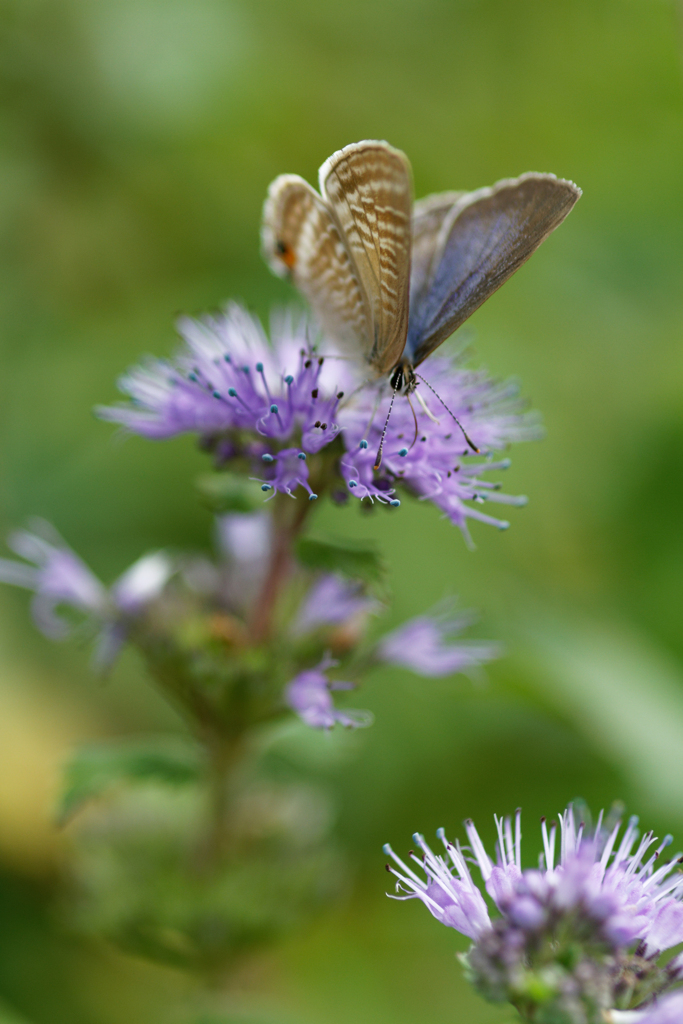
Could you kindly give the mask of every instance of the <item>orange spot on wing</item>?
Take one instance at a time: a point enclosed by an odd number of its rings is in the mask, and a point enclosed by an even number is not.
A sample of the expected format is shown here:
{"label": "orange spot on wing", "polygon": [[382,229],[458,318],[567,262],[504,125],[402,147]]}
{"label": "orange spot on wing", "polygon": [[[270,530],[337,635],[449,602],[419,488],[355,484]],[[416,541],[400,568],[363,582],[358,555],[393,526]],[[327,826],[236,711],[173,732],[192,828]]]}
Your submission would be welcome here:
{"label": "orange spot on wing", "polygon": [[291,270],[294,268],[296,261],[296,255],[293,249],[285,243],[281,241],[278,241],[277,246],[277,250],[280,257],[287,267]]}

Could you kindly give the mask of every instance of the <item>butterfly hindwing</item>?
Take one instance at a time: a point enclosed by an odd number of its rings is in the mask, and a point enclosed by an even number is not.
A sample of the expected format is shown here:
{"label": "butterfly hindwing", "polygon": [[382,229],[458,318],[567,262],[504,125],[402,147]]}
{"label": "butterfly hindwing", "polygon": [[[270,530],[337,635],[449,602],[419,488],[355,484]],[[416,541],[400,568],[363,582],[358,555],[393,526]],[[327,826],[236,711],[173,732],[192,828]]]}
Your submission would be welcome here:
{"label": "butterfly hindwing", "polygon": [[445,220],[451,212],[456,202],[468,193],[455,191],[431,195],[415,202],[413,210],[410,297],[410,307],[420,303],[431,276],[438,240]]}
{"label": "butterfly hindwing", "polygon": [[320,169],[321,194],[339,228],[371,310],[372,328],[371,344],[364,355],[377,374],[388,373],[402,357],[407,335],[410,274],[412,188],[410,166],[404,154],[384,142],[366,141],[348,146],[332,155]]}
{"label": "butterfly hindwing", "polygon": [[[438,236],[435,240],[431,263],[419,292],[414,287],[407,347],[409,358],[417,366],[454,331],[527,260],[548,235],[563,221],[582,193],[576,186],[553,175],[529,173],[465,195],[457,199],[444,219]],[[430,197],[436,207],[436,197]]]}
{"label": "butterfly hindwing", "polygon": [[346,344],[351,344],[365,352],[370,350],[373,341],[370,306],[352,263],[349,253],[330,211],[319,195],[301,177],[294,175],[280,175],[270,186],[263,213],[262,249],[265,259],[277,275],[290,278],[309,303],[321,325],[331,336]]}

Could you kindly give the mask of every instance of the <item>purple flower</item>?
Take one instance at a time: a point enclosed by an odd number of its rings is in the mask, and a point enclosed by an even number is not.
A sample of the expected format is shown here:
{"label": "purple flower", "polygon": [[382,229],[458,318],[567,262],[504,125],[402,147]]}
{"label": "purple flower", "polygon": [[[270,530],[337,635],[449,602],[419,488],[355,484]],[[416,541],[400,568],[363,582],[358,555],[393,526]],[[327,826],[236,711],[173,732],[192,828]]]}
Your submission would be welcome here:
{"label": "purple flower", "polygon": [[224,314],[199,321],[183,317],[178,326],[186,347],[173,361],[152,360],[120,378],[119,388],[132,399],[132,406],[99,407],[98,415],[151,439],[165,439],[187,431],[207,435],[241,431],[252,433],[266,455],[270,449],[268,443],[285,444],[296,438],[303,453],[315,454],[335,438],[340,429],[336,415],[341,397],[339,390],[350,377],[343,361],[325,360],[314,355],[309,342],[306,322],[294,315],[283,317],[274,324],[272,347],[257,319],[237,304],[231,302]]}
{"label": "purple flower", "polygon": [[273,496],[278,492],[294,496],[293,492],[300,486],[308,492],[309,500],[316,500],[318,495],[313,492],[309,484],[309,475],[306,453],[296,448],[286,448],[274,455],[267,453],[261,456],[263,462],[272,470],[268,479],[255,478],[261,482],[263,492],[273,490]]}
{"label": "purple flower", "polygon": [[[98,414],[146,437],[160,439],[194,431],[221,460],[245,460],[264,490],[295,495],[299,488],[317,497],[309,479],[308,458],[321,452],[340,436],[344,450],[331,449],[330,457],[349,493],[359,498],[398,506],[397,489],[402,488],[422,499],[433,501],[470,541],[466,520],[475,519],[506,529],[509,524],[480,510],[484,502],[523,505],[527,499],[500,494],[498,483],[483,478],[485,474],[507,468],[508,460],[493,459],[493,452],[515,442],[539,437],[538,423],[523,410],[516,384],[495,382],[484,372],[463,369],[461,357],[433,356],[423,366],[429,385],[420,380],[414,396],[396,396],[386,431],[382,465],[376,472],[374,466],[392,395],[388,381],[362,382],[362,364],[341,356],[325,340],[323,357],[311,347],[307,322],[291,313],[274,324],[272,346],[258,321],[234,302],[220,315],[199,321],[186,318],[178,324],[186,346],[173,360],[151,360],[120,378],[119,387],[132,401],[127,405],[99,408]],[[482,454],[475,459],[453,417],[457,417]],[[315,486],[328,485],[333,477],[324,473]]]}
{"label": "purple flower", "polygon": [[338,663],[326,657],[316,668],[301,672],[287,685],[285,692],[286,703],[308,726],[318,729],[331,729],[336,722],[348,727],[365,727],[372,724],[372,714],[367,711],[347,709],[341,710],[335,708],[331,694],[331,690],[346,690],[354,688],[354,683],[328,680],[325,672]]}
{"label": "purple flower", "polygon": [[39,629],[51,639],[62,639],[70,633],[70,624],[56,609],[65,606],[93,618],[100,624],[95,661],[101,666],[110,665],[125,639],[128,623],[145,608],[148,603],[157,597],[174,571],[173,563],[164,552],[151,553],[138,560],[107,590],[86,565],[62,539],[51,525],[41,520],[34,520],[34,532],[18,531],[7,540],[10,548],[32,565],[0,558],[0,580],[35,591],[32,606],[33,617]]}
{"label": "purple flower", "polygon": [[659,1001],[642,1010],[630,1011],[621,1011],[613,1010],[605,1018],[608,1024],[680,1024],[683,1020],[683,991],[676,991],[665,996]]}
{"label": "purple flower", "polygon": [[388,663],[411,669],[420,675],[436,677],[449,675],[497,658],[501,652],[500,644],[482,641],[469,641],[449,642],[449,638],[462,632],[474,619],[471,613],[454,614],[445,609],[435,614],[419,616],[410,620],[384,637],[377,645],[376,654],[379,659]]}
{"label": "purple flower", "polygon": [[379,603],[365,594],[362,585],[355,581],[351,581],[334,574],[326,574],[313,584],[302,604],[293,625],[294,634],[305,634],[324,626],[333,626],[361,620],[380,609]]}
{"label": "purple flower", "polygon": [[[391,398],[390,390],[383,383],[360,390],[355,399],[339,409],[346,454],[341,461],[341,472],[349,488],[359,497],[384,499],[400,485],[424,500],[431,500],[463,533],[471,545],[466,519],[475,519],[506,530],[510,524],[479,510],[485,502],[512,505],[524,505],[528,499],[501,494],[498,484],[481,478],[483,474],[508,468],[509,460],[494,460],[491,454],[515,441],[530,440],[539,437],[539,426],[535,418],[523,413],[517,384],[494,382],[485,372],[462,369],[460,356],[432,356],[424,365],[424,373],[439,398],[419,381],[416,397],[396,397],[389,421],[379,475],[373,469]],[[474,459],[463,435],[444,404],[461,423],[484,457]],[[378,388],[385,392],[378,403]]]}
{"label": "purple flower", "polygon": [[[558,1020],[590,1021],[607,1018],[598,1015],[616,1006],[638,1007],[679,980],[683,973],[680,956],[662,968],[656,963],[659,954],[683,941],[683,880],[676,870],[678,858],[662,863],[661,856],[672,840],[668,835],[658,846],[651,832],[638,839],[637,819],[631,818],[620,839],[621,823],[604,829],[602,813],[594,831],[576,823],[571,804],[559,819],[560,856],[556,859],[557,828],[542,819],[543,848],[538,869],[521,869],[521,816],[496,820],[498,839],[495,862],[489,857],[472,821],[465,822],[468,846],[447,842],[442,828],[437,834],[445,846],[445,855],[435,854],[418,833],[413,838],[422,855],[409,854],[421,871],[417,872],[400,860],[388,845],[383,848],[397,866],[387,866],[398,880],[396,899],[419,898],[438,920],[475,940],[465,959],[469,975],[481,992],[491,999],[508,999],[516,1005],[532,998],[555,1008]],[[492,918],[472,878],[470,863],[478,866],[485,890],[500,914]],[[660,1024],[659,1017],[645,1017],[646,1024]],[[615,1014],[613,1020],[642,1020],[639,1016],[621,1018]]]}
{"label": "purple flower", "polygon": [[[571,805],[560,817],[560,857],[555,862],[556,826],[542,822],[543,849],[541,869],[521,871],[521,814],[517,811],[513,835],[511,818],[495,819],[498,832],[497,858],[495,863],[489,858],[473,823],[468,820],[465,826],[473,859],[479,869],[487,892],[501,913],[531,931],[550,914],[567,913],[579,907],[598,926],[607,942],[616,947],[641,942],[648,957],[683,941],[683,880],[678,873],[671,879],[677,860],[656,866],[661,854],[673,838],[668,835],[655,851],[650,849],[656,841],[650,831],[637,844],[637,818],[631,818],[618,846],[619,822],[607,836],[602,833],[602,814],[595,832],[587,835],[582,824],[577,829]],[[454,881],[471,883],[470,871],[459,843],[447,843],[443,830],[438,830],[447,856],[435,855],[418,833],[413,838],[424,854],[424,861],[414,858],[426,872],[427,881],[418,880],[413,872],[405,876],[391,869],[412,896],[422,899],[435,880],[455,903],[458,890],[450,887]],[[385,851],[406,870],[387,845]],[[440,912],[428,904],[437,919]]]}

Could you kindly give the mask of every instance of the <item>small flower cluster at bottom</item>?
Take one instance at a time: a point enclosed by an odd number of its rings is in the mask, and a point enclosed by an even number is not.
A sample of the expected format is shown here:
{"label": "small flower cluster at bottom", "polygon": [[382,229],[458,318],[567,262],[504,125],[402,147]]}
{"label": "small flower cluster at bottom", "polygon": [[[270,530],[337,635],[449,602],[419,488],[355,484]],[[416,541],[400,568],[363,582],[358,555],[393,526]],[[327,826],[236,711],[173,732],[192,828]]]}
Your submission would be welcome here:
{"label": "small flower cluster at bottom", "polygon": [[[602,813],[594,830],[576,822],[571,804],[559,818],[560,856],[555,862],[557,826],[542,820],[543,849],[537,870],[521,869],[521,817],[496,819],[498,835],[496,863],[490,859],[472,821],[465,822],[469,845],[448,842],[442,829],[437,833],[445,848],[444,855],[435,854],[418,833],[413,838],[421,853],[409,854],[424,874],[418,874],[386,845],[383,850],[397,865],[386,867],[398,879],[396,899],[419,898],[438,920],[474,940],[469,952],[461,957],[470,981],[487,1000],[512,1002],[524,1019],[555,1024],[679,1024],[683,1019],[683,992],[663,994],[683,978],[683,953],[660,965],[659,956],[683,941],[683,879],[677,869],[680,857],[661,863],[661,855],[672,841],[669,835],[658,845],[651,831],[638,840],[637,819],[631,818],[620,840],[621,822],[607,828]],[[469,863],[477,864],[486,892],[501,915],[492,919],[481,889],[473,881]]]}

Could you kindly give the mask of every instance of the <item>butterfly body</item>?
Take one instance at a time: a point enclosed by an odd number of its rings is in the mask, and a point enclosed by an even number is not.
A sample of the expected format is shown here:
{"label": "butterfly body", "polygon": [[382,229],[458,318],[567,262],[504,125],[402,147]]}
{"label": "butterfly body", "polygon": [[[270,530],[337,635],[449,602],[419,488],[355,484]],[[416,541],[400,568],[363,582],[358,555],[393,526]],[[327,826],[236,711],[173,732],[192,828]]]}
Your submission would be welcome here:
{"label": "butterfly body", "polygon": [[430,196],[413,204],[411,167],[405,155],[385,142],[367,141],[353,144],[333,154],[319,169],[320,194],[299,176],[281,175],[271,184],[264,207],[261,250],[275,273],[289,277],[309,302],[324,331],[366,363],[369,378],[389,377],[393,392],[414,392],[418,382],[415,369],[524,263],[570,211],[582,193],[575,184],[548,174],[527,173],[472,192],[449,192]]}

